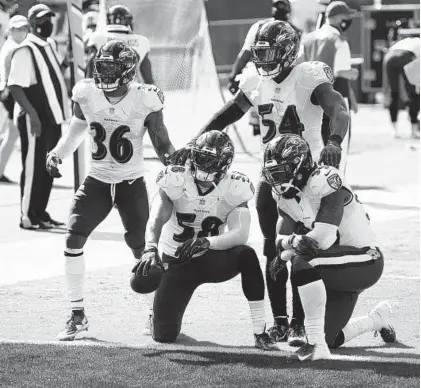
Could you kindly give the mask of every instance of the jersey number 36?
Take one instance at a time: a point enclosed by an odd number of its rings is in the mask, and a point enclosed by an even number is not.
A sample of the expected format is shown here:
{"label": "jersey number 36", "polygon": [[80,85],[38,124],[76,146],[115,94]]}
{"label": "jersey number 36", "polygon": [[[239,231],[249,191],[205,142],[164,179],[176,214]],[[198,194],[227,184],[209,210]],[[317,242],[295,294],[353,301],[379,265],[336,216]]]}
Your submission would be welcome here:
{"label": "jersey number 36", "polygon": [[262,125],[268,128],[265,134],[262,133],[262,143],[265,144],[272,140],[276,136],[277,132],[281,134],[289,133],[294,134],[301,136],[305,129],[303,124],[300,121],[295,105],[289,105],[286,109],[283,116],[278,128],[273,120],[265,118],[264,116],[272,113],[274,105],[272,103],[268,104],[258,105],[258,110],[259,114],[262,118]]}
{"label": "jersey number 36", "polygon": [[[119,163],[126,163],[133,157],[133,146],[129,139],[123,137],[124,133],[130,132],[130,128],[126,125],[120,125],[112,133],[109,140],[109,150],[112,157]],[[107,154],[107,148],[104,143],[106,139],[106,130],[99,122],[92,122],[90,125],[91,130],[95,131],[95,135],[92,137],[97,147],[97,151],[92,153],[92,160],[101,160],[105,158]]]}

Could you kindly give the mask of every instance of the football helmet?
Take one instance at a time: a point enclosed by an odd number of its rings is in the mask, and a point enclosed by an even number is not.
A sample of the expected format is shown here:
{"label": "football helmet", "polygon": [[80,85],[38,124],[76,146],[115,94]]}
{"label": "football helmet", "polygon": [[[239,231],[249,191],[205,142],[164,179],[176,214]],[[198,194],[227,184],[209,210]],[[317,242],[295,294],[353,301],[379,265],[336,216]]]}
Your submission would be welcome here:
{"label": "football helmet", "polygon": [[252,60],[256,67],[258,72],[261,76],[274,78],[284,71],[288,70],[294,66],[297,60],[299,45],[299,38],[295,30],[291,27],[289,23],[284,21],[275,20],[264,23],[256,34],[255,45],[251,47],[252,56]]}
{"label": "football helmet", "polygon": [[213,130],[203,134],[196,139],[191,149],[191,167],[194,178],[199,181],[214,182],[218,182],[228,170],[232,163],[235,149],[230,137],[225,133],[217,130]]}
{"label": "football helmet", "polygon": [[268,143],[264,152],[263,173],[264,178],[272,187],[277,194],[289,199],[294,198],[304,187],[310,175],[315,170],[315,165],[313,161],[308,143],[304,139],[297,135],[291,134],[284,134],[274,139]]}
{"label": "football helmet", "polygon": [[98,88],[108,92],[113,91],[122,86],[131,83],[136,75],[136,67],[138,60],[137,53],[130,46],[123,42],[119,41],[109,41],[100,48],[94,60],[94,69],[93,76],[95,84]]}
{"label": "football helmet", "polygon": [[121,5],[114,5],[108,9],[106,17],[107,21],[107,25],[117,25],[121,26],[122,30],[128,32],[132,31],[133,27],[133,15],[131,11],[127,6]]}

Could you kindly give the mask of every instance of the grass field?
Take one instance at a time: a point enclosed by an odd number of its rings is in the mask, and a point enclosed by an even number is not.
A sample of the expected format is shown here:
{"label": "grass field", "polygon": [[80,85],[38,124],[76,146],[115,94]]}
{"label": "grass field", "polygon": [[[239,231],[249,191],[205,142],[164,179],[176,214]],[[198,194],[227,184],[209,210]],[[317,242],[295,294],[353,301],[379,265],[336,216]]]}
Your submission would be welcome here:
{"label": "grass field", "polygon": [[[85,249],[87,263],[86,308],[91,327],[83,338],[70,344],[60,344],[54,340],[57,332],[61,330],[68,314],[68,306],[63,288],[63,229],[52,232],[28,232],[19,229],[19,186],[0,185],[0,388],[35,387],[244,387],[419,387],[419,153],[414,149],[415,142],[408,139],[392,140],[387,133],[388,124],[386,112],[379,107],[365,106],[354,119],[354,128],[347,180],[355,189],[370,215],[386,260],[383,277],[376,285],[362,294],[356,308],[355,315],[365,314],[381,300],[388,299],[394,307],[393,320],[399,343],[386,346],[379,337],[367,333],[334,352],[333,360],[311,363],[300,363],[292,358],[293,349],[280,343],[281,352],[262,353],[254,349],[247,303],[242,295],[239,277],[221,285],[204,285],[197,290],[185,314],[181,336],[175,345],[154,344],[151,338],[140,335],[148,312],[143,300],[131,291],[128,281],[133,261],[122,237],[123,230],[116,211],[94,232]],[[55,218],[65,220],[72,195],[71,159],[63,164],[64,178],[58,180],[50,201],[49,211]],[[247,173],[255,182],[258,177],[259,163],[239,153],[233,168]],[[260,253],[262,249],[261,237],[254,210],[250,243]],[[258,151],[258,140],[250,135],[251,130],[242,122],[239,126],[249,150]],[[20,171],[20,154],[15,152],[6,173],[17,181]],[[147,164],[147,179],[151,193],[155,191],[154,180],[160,165],[152,161]],[[267,302],[267,322],[271,325],[271,313]]]}

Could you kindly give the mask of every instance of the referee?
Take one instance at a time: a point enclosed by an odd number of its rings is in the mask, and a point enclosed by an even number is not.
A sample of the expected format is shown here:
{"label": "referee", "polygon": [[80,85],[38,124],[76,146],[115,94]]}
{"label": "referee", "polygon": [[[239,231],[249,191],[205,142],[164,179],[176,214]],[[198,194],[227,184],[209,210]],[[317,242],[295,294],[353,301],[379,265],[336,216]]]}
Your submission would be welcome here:
{"label": "referee", "polygon": [[[333,1],[326,7],[326,23],[316,30],[310,33],[302,39],[300,59],[306,61],[320,61],[325,63],[332,68],[334,75],[334,89],[343,95],[346,101],[352,99],[352,91],[348,81],[357,79],[359,74],[358,70],[351,67],[351,54],[349,44],[342,34],[351,26],[354,15],[356,11],[349,8],[345,2],[341,1]],[[349,138],[349,130],[342,143],[342,155],[340,169],[343,173],[345,171]],[[330,132],[329,123],[329,119],[325,114],[323,118],[322,131],[323,139],[326,144]],[[354,103],[352,108],[356,111],[357,107]]]}
{"label": "referee", "polygon": [[21,107],[18,117],[17,124],[21,141],[23,169],[20,182],[21,190],[21,216],[20,227],[24,229],[48,229],[64,224],[53,220],[46,211],[52,187],[53,179],[45,169],[46,154],[56,145],[61,135],[61,124],[67,118],[68,100],[66,87],[57,56],[55,41],[50,38],[53,30],[53,25],[51,19],[55,14],[49,7],[43,4],[37,4],[28,11],[28,19],[32,31],[15,51],[12,57],[8,85],[16,101]]}

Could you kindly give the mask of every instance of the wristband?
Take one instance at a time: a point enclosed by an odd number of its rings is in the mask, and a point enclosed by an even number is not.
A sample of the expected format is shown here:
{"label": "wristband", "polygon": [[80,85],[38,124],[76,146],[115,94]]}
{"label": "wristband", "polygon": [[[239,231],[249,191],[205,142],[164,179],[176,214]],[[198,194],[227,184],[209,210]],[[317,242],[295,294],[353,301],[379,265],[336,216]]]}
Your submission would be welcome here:
{"label": "wristband", "polygon": [[294,233],[290,235],[288,239],[288,244],[290,248],[293,248],[293,242],[295,239],[297,235]]}
{"label": "wristband", "polygon": [[143,253],[154,252],[158,253],[158,248],[156,243],[148,243],[144,250],[143,249]]}
{"label": "wristband", "polygon": [[341,144],[343,140],[339,135],[331,135],[327,141],[332,143],[332,145],[340,147]]}

